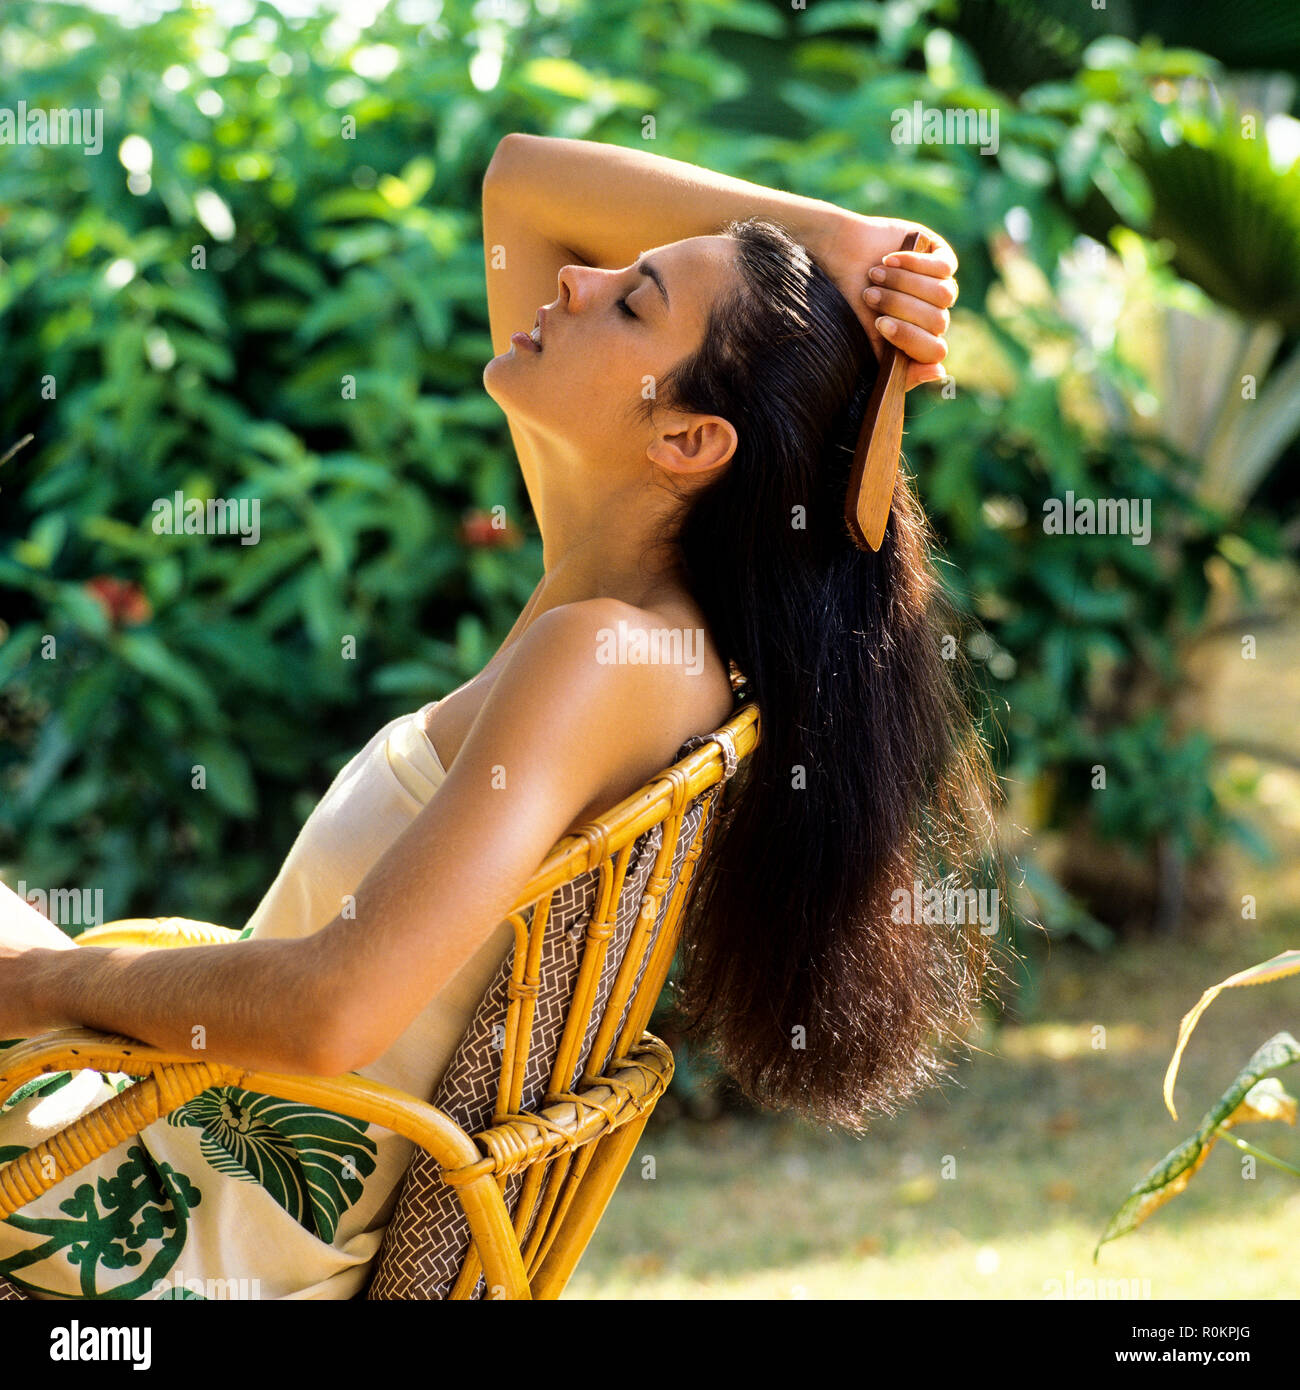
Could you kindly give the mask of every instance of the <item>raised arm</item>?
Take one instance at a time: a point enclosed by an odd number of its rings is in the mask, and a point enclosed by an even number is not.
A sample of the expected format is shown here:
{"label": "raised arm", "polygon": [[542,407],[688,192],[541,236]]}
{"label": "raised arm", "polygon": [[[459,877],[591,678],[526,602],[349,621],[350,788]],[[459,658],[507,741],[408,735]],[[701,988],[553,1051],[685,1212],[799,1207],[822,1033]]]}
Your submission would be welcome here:
{"label": "raised arm", "polygon": [[595,142],[513,133],[500,140],[485,177],[485,191],[509,196],[513,209],[543,236],[570,249],[588,264],[611,268],[627,265],[650,247],[695,236],[715,234],[727,220],[761,215],[780,222],[810,250],[847,214],[833,204],[767,188],[643,150]]}
{"label": "raised arm", "polygon": [[[941,377],[949,308],[956,298],[956,256],[943,238],[928,227],[903,219],[862,216],[827,202],[768,188],[642,150],[594,142],[513,133],[500,140],[484,179],[483,198],[490,312],[495,350],[505,352],[511,331],[531,329],[536,308],[554,298],[558,268],[573,261],[617,269],[634,262],[642,251],[688,237],[715,234],[727,220],[761,216],[781,223],[827,269],[868,330],[878,357],[887,339],[913,358],[908,387]],[[935,249],[931,253],[892,256],[911,230],[923,231]],[[884,263],[885,275],[873,286],[867,272]],[[876,327],[880,315],[891,315],[898,329]],[[493,247],[503,251],[505,264],[493,267]],[[876,301],[865,298],[870,288],[880,289]]]}

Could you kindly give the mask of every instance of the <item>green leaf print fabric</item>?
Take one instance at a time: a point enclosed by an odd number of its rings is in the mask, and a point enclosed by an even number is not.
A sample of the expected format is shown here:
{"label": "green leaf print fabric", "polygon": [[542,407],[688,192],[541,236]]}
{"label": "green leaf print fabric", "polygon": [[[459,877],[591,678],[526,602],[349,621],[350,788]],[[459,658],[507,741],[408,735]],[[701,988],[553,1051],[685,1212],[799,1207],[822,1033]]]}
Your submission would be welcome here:
{"label": "green leaf print fabric", "polygon": [[[347,1300],[362,1293],[417,1145],[398,1133],[344,1115],[231,1085],[203,1092],[65,1179],[0,1224],[0,1299],[227,1297],[228,1285],[256,1287],[235,1297]],[[424,724],[436,702],[390,720],[341,768],[294,841],[273,884],[229,950],[246,940],[303,938],[327,926],[381,856],[418,816],[446,775]],[[431,1097],[515,937],[504,922],[384,1054],[356,1074],[409,1094]],[[31,1079],[0,1111],[0,1161],[27,1151],[130,1084],[134,1078],[85,1069]]]}
{"label": "green leaf print fabric", "polygon": [[[257,1184],[303,1228],[327,1244],[334,1240],[342,1215],[362,1197],[365,1178],[374,1172],[376,1146],[364,1121],[232,1086],[202,1092],[155,1124],[196,1130],[205,1170],[186,1171],[153,1154],[138,1135],[0,1223],[0,1273],[33,1296],[128,1300],[145,1296],[176,1265],[194,1214],[214,1173],[241,1183]],[[82,1088],[96,1079],[101,1102],[135,1082],[123,1074],[59,1071],[28,1080],[0,1108],[0,1164],[21,1155],[34,1145],[3,1142],[39,1104],[78,1081]],[[203,1296],[181,1287],[158,1295],[171,1298]],[[28,1238],[16,1249],[4,1228]],[[22,1040],[6,1040],[5,1049]]]}
{"label": "green leaf print fabric", "polygon": [[[366,1135],[366,1123],[335,1113],[230,1086],[203,1092],[167,1116],[164,1124],[198,1131],[200,1153],[208,1168],[185,1171],[151,1153],[138,1135],[0,1223],[0,1273],[33,1296],[128,1300],[142,1297],[170,1272],[182,1253],[192,1217],[215,1175],[259,1186],[303,1228],[327,1244],[335,1238],[341,1216],[362,1197],[365,1178],[375,1170],[375,1143]],[[73,1081],[74,1073],[56,1073],[36,1089],[27,1084],[0,1111],[0,1137],[8,1120]],[[97,1073],[77,1073],[97,1078],[115,1092],[131,1080]],[[0,1145],[0,1163],[20,1156],[30,1145]],[[21,1248],[14,1248],[9,1231],[27,1236]],[[195,1296],[175,1290],[162,1297]]]}
{"label": "green leaf print fabric", "polygon": [[207,1090],[167,1116],[169,1125],[193,1125],[202,1131],[201,1151],[214,1170],[245,1181],[259,1182],[293,1218],[324,1240],[332,1242],[340,1214],[360,1196],[364,1178],[374,1171],[375,1144],[364,1135],[368,1124],[353,1118],[232,1087]]}
{"label": "green leaf print fabric", "polygon": [[[42,1240],[0,1260],[0,1272],[28,1291],[43,1287],[22,1278],[24,1269],[60,1260],[78,1277],[76,1287],[55,1291],[68,1298],[134,1300],[150,1289],[174,1264],[184,1243],[190,1211],[202,1200],[201,1193],[184,1174],[175,1173],[168,1164],[154,1165],[139,1144],[128,1144],[125,1159],[112,1176],[78,1184],[72,1194],[58,1203],[59,1216],[33,1216],[25,1209],[6,1218],[4,1225]],[[0,1160],[8,1161],[25,1150],[10,1145],[0,1151]]]}

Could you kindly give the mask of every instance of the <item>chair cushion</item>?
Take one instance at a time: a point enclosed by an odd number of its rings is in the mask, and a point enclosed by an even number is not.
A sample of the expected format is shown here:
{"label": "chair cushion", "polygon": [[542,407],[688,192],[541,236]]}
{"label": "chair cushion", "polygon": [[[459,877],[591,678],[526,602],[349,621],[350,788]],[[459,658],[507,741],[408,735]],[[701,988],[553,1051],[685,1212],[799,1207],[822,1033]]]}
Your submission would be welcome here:
{"label": "chair cushion", "polygon": [[[470,1227],[454,1190],[442,1181],[439,1166],[426,1151],[418,1148],[406,1175],[365,1296],[370,1299],[446,1299],[470,1244]],[[584,936],[598,901],[599,866],[555,890],[540,961],[538,990],[520,1110],[534,1111],[545,1094],[582,959]],[[432,1100],[470,1135],[490,1127],[496,1101],[514,955],[513,946],[487,991]],[[571,1090],[582,1075],[634,925],[639,917],[646,884],[663,841],[663,823],[649,828],[634,844],[585,1037],[571,1076],[561,1089]],[[711,820],[720,799],[709,787],[687,807],[651,939],[656,939],[688,851],[706,814]],[[525,1173],[510,1174],[503,1195],[512,1218]],[[618,1024],[621,1029],[649,959],[648,947]],[[676,762],[708,738],[694,735],[679,751]],[[486,1283],[481,1273],[472,1297],[483,1298]],[[610,1059],[606,1055],[593,1069],[602,1072]],[[524,916],[531,927],[533,907]]]}

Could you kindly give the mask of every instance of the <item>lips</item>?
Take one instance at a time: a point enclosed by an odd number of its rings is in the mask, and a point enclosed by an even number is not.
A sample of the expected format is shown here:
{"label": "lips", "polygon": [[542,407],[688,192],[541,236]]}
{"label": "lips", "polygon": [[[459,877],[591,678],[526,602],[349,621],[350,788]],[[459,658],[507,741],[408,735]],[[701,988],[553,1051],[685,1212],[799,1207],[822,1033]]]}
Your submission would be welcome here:
{"label": "lips", "polygon": [[512,335],[511,341],[524,351],[539,353],[543,352],[542,335],[546,310],[542,308],[538,310],[537,319],[533,328],[529,333],[517,332]]}

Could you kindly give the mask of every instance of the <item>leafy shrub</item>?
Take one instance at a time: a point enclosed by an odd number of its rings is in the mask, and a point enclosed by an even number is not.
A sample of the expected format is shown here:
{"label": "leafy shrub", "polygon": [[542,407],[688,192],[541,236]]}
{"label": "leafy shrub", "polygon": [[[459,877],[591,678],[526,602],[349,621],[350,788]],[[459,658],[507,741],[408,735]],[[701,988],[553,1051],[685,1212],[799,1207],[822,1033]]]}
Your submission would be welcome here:
{"label": "leafy shrub", "polygon": [[[942,7],[789,6],[736,0],[530,5],[391,6],[363,35],[334,15],[290,21],[266,3],[231,27],[184,9],[137,30],[81,5],[9,3],[0,47],[0,105],[102,108],[104,153],[91,159],[76,146],[8,145],[0,169],[0,455],[32,435],[0,469],[0,860],[33,886],[102,886],[108,916],[175,912],[237,924],[253,907],[333,771],[382,724],[479,670],[532,591],[542,562],[501,413],[480,388],[490,347],[477,195],[498,138],[514,129],[628,143],[854,208],[912,215],[941,229],[961,255],[964,321],[997,342],[1005,378],[917,404],[907,452],[952,564],[947,578],[970,625],[959,637],[986,666],[989,689],[976,693],[1006,774],[1041,786],[1037,829],[1073,825],[1099,755],[1123,788],[1100,827],[1141,847],[1165,834],[1196,851],[1225,832],[1202,745],[1159,712],[1177,672],[1178,639],[1204,614],[1207,560],[1235,536],[1241,546],[1276,544],[1266,524],[1212,512],[1196,503],[1187,464],[1121,431],[1088,429],[1068,407],[1065,378],[1038,369],[1030,342],[989,312],[1008,218],[1024,214],[1023,256],[1049,276],[1078,234],[1089,190],[1126,210],[1127,166],[1099,137],[1082,149],[1070,125],[1084,105],[1129,102],[1128,89],[1093,72],[1010,98],[987,83],[976,49],[935,23]],[[1158,543],[1044,536],[1040,504],[1070,487],[1081,495],[1151,496],[1162,511]],[[1002,118],[997,158],[965,145],[896,145],[891,113],[916,101],[984,107]],[[155,505],[175,496],[258,503],[259,540],[155,531]],[[1118,362],[1100,361],[1101,390],[1137,390]],[[1142,779],[1165,761],[1193,796]]]}

